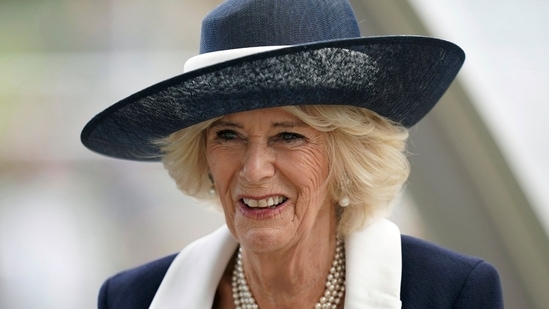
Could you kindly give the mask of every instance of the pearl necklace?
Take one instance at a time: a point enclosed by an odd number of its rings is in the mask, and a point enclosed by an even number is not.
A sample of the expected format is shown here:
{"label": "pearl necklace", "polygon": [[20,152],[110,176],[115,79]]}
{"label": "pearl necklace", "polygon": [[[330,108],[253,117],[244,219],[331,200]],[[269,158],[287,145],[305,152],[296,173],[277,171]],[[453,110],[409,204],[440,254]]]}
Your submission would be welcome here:
{"label": "pearl necklace", "polygon": [[[323,295],[316,304],[314,308],[319,309],[325,308],[336,309],[338,305],[342,300],[345,288],[345,258],[343,241],[338,239],[337,242],[335,255],[325,285],[326,287]],[[232,287],[234,303],[237,309],[259,309],[247,283],[242,264],[242,249],[240,246],[232,278]]]}

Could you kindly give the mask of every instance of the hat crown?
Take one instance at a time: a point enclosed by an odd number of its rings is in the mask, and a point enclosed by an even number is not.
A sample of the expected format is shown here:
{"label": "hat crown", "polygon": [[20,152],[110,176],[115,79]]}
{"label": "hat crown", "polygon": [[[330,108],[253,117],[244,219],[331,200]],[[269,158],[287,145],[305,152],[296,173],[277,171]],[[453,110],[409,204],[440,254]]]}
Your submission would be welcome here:
{"label": "hat crown", "polygon": [[203,19],[202,26],[200,53],[205,53],[223,50],[248,47],[282,45],[293,45],[321,41],[360,37],[360,31],[351,6],[347,0],[227,0],[218,6]]}

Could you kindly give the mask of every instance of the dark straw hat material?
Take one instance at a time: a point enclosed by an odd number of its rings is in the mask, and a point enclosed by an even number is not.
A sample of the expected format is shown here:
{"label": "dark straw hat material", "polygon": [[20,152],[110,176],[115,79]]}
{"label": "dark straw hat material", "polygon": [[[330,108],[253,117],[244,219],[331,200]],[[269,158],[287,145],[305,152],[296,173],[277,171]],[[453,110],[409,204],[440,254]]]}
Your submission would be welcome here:
{"label": "dark straw hat material", "polygon": [[228,0],[211,12],[203,21],[201,44],[201,54],[247,47],[281,45],[290,46],[240,57],[187,72],[154,85],[118,102],[93,118],[85,127],[81,136],[82,141],[89,149],[117,158],[145,161],[160,160],[162,153],[151,141],[164,137],[176,131],[212,118],[232,113],[256,109],[292,105],[330,104],[335,105],[352,105],[368,109],[410,128],[428,113],[453,81],[464,60],[464,52],[452,43],[434,38],[411,36],[361,37],[352,9],[347,0]]}

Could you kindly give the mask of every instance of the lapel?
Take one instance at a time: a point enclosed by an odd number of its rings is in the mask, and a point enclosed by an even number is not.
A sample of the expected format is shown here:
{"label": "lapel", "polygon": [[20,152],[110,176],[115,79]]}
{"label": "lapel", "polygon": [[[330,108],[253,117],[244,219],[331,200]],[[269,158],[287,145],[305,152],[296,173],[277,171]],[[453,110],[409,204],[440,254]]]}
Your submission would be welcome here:
{"label": "lapel", "polygon": [[[401,308],[400,289],[402,263],[400,231],[396,225],[384,219],[378,219],[359,232],[353,233],[346,238],[346,286],[345,309],[392,309]],[[181,251],[170,266],[151,304],[150,309],[169,309],[184,308],[207,309],[211,308],[217,287],[227,264],[236,249],[238,244],[224,225],[212,233],[190,244]]]}

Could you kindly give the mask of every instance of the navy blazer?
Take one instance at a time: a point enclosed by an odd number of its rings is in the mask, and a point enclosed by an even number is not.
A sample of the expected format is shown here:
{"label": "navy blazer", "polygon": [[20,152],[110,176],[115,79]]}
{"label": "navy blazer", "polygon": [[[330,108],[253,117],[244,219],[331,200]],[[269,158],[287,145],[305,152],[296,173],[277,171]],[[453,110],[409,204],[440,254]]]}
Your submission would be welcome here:
{"label": "navy blazer", "polygon": [[[488,263],[480,259],[459,254],[419,239],[402,235],[402,263],[401,300],[403,309],[443,309],[447,308],[462,309],[468,308],[495,309],[503,308],[503,302],[500,282],[498,274],[494,267]],[[98,309],[147,309],[151,302],[169,266],[176,256],[175,254],[123,272],[112,277],[105,282],[99,291]]]}

